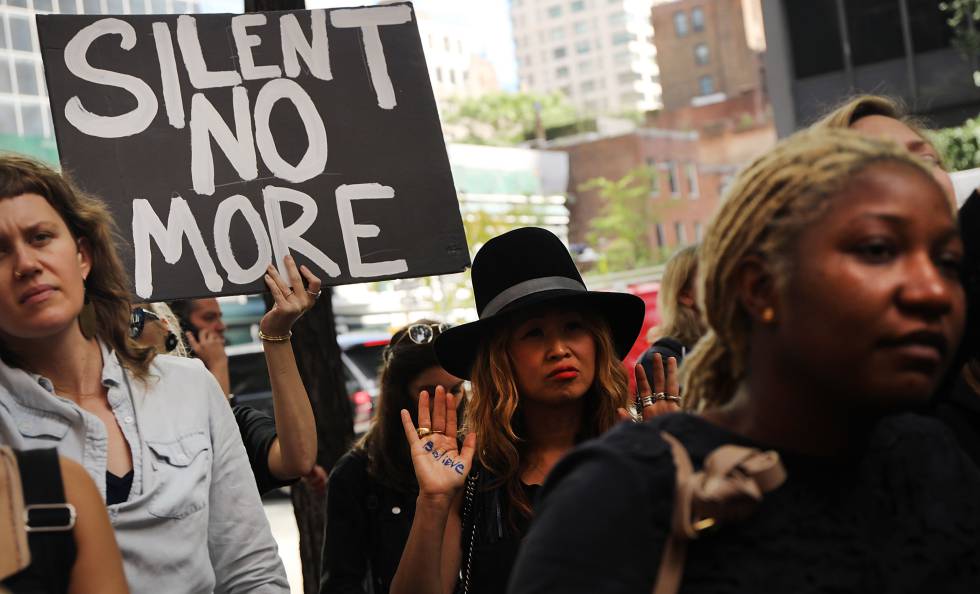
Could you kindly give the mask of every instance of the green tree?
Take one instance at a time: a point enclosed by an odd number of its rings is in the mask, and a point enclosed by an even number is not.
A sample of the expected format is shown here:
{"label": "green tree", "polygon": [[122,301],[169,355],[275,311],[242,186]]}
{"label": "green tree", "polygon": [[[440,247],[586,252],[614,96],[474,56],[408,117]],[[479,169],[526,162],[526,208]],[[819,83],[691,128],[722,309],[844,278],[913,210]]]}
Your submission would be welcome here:
{"label": "green tree", "polygon": [[[451,135],[456,136],[457,141],[473,144],[496,145],[504,146],[517,144],[535,132],[537,123],[537,107],[540,107],[541,123],[546,128],[570,124],[576,120],[577,113],[560,92],[544,95],[525,93],[497,92],[473,98],[449,100],[444,107],[444,120]],[[455,128],[458,132],[453,134]]]}
{"label": "green tree", "polygon": [[973,76],[975,85],[980,87],[980,71],[977,64],[977,57],[980,52],[980,31],[977,27],[977,23],[980,22],[980,0],[950,0],[939,3],[939,8],[948,16],[947,21],[954,33],[953,43],[970,62],[974,70]]}
{"label": "green tree", "polygon": [[656,173],[650,167],[640,166],[632,170],[620,179],[612,180],[602,177],[592,179],[580,186],[579,191],[597,191],[603,203],[600,215],[591,220],[587,241],[599,255],[599,272],[613,272],[657,264],[662,257],[660,250],[652,249],[647,239],[647,230],[660,220],[662,214],[669,206],[668,200],[656,205],[650,199],[651,188],[656,180]]}
{"label": "green tree", "polygon": [[968,120],[958,127],[947,128],[935,131],[930,134],[932,140],[942,156],[945,164],[951,171],[956,171],[980,167],[980,116]]}

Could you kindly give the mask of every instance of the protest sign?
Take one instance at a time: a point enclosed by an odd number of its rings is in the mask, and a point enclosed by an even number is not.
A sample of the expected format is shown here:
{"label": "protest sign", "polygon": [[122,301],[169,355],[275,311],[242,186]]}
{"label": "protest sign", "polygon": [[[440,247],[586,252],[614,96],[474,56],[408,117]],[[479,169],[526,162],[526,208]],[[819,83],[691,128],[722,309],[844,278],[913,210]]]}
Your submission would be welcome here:
{"label": "protest sign", "polygon": [[84,190],[107,201],[122,233],[120,247],[137,296],[145,301],[265,291],[262,277],[266,267],[291,253],[330,285],[457,272],[470,263],[447,155],[412,6],[406,3],[361,8],[244,14],[107,16],[38,15],[37,26],[62,167]]}

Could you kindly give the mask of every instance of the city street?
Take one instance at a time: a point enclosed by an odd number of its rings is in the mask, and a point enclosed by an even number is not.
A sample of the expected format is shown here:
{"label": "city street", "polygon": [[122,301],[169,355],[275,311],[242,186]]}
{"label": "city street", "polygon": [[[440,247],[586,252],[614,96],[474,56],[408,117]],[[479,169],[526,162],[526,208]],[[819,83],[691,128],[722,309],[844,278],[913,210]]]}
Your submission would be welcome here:
{"label": "city street", "polygon": [[270,497],[263,500],[264,509],[271,526],[273,534],[279,548],[279,553],[283,561],[292,594],[302,594],[302,572],[299,554],[299,537],[293,513],[292,505],[290,499],[286,497]]}

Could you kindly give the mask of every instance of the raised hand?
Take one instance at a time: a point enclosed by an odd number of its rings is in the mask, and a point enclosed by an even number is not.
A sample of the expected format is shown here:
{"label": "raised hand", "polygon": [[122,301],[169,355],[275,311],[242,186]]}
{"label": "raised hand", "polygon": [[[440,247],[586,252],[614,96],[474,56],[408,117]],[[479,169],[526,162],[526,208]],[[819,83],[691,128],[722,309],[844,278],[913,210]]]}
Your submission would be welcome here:
{"label": "raised hand", "polygon": [[642,365],[637,363],[635,367],[635,373],[637,389],[637,396],[641,403],[640,410],[643,420],[647,420],[668,413],[680,411],[679,385],[677,375],[677,366],[675,357],[668,357],[665,365],[661,353],[655,353],[653,357],[653,388],[651,388]]}
{"label": "raised hand", "polygon": [[[260,332],[270,336],[283,336],[289,333],[293,325],[305,311],[311,308],[320,294],[321,282],[305,265],[298,268],[292,256],[287,255],[284,259],[287,276],[286,281],[281,277],[276,269],[270,265],[267,270],[264,279],[275,302],[274,306],[264,315],[259,324]],[[307,285],[302,282],[305,277]]]}
{"label": "raised hand", "polygon": [[451,500],[462,487],[471,468],[476,445],[476,433],[468,433],[460,451],[456,434],[457,420],[457,398],[441,386],[437,386],[430,410],[430,399],[427,390],[420,393],[418,405],[418,430],[413,424],[410,413],[403,409],[400,414],[406,437],[411,449],[412,460],[420,490],[420,495]]}

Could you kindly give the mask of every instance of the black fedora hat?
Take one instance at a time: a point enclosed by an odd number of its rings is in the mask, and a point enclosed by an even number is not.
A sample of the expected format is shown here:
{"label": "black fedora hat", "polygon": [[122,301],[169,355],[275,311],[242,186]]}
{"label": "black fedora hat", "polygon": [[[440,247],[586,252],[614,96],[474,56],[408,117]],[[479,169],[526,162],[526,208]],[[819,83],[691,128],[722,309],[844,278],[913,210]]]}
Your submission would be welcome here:
{"label": "black fedora hat", "polygon": [[483,339],[490,335],[496,323],[509,314],[532,305],[548,302],[592,309],[608,322],[617,354],[622,359],[629,352],[641,329],[646,307],[639,297],[625,293],[588,291],[568,251],[557,236],[544,229],[529,227],[510,231],[487,241],[474,258],[472,268],[472,282],[479,320],[450,328],[439,335],[435,342],[436,353],[442,367],[457,377],[469,378],[478,347]]}

